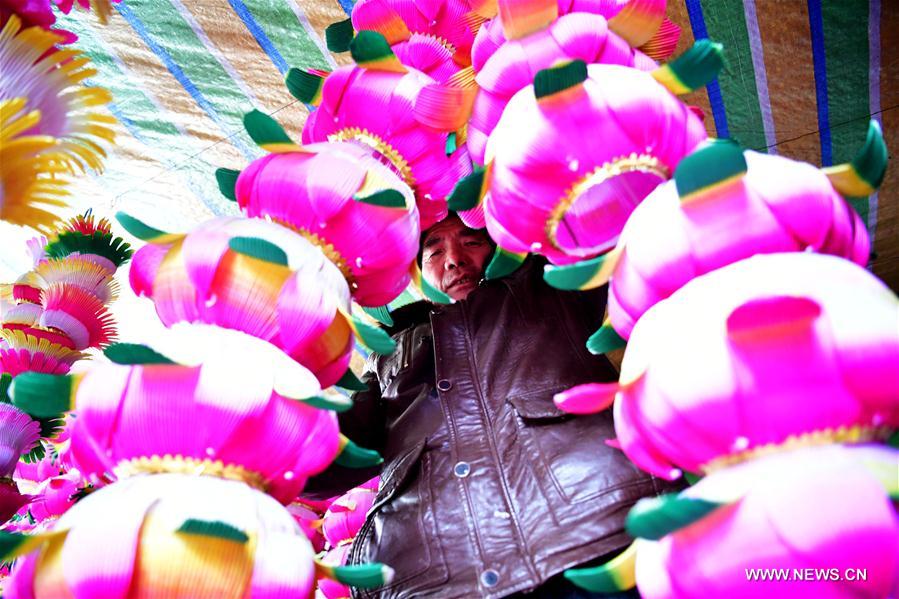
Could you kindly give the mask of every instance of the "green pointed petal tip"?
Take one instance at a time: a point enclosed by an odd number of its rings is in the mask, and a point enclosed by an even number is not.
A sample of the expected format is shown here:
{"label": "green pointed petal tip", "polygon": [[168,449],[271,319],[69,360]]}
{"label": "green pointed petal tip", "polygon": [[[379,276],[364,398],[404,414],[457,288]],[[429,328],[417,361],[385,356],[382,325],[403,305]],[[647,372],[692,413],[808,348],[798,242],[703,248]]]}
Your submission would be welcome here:
{"label": "green pointed petal tip", "polygon": [[291,68],[288,73],[285,79],[285,83],[288,90],[295,98],[307,104],[314,103],[318,97],[324,84],[324,80],[320,75],[295,68]]}
{"label": "green pointed petal tip", "polygon": [[615,330],[610,324],[603,324],[588,340],[586,344],[587,350],[594,354],[604,354],[626,346],[626,342]]}
{"label": "green pointed petal tip", "polygon": [[687,156],[678,164],[674,177],[677,191],[681,199],[685,199],[692,194],[726,180],[746,173],[748,168],[743,150],[737,143],[729,139],[715,139]]}
{"label": "green pointed petal tip", "polygon": [[301,402],[311,407],[340,413],[348,411],[353,405],[352,401],[347,397],[335,395],[331,397],[325,396],[314,396],[302,399]]}
{"label": "green pointed petal tip", "polygon": [[388,355],[394,352],[396,348],[396,342],[381,329],[368,324],[355,317],[353,317],[355,327],[359,335],[361,342],[372,351],[381,355]]}
{"label": "green pointed petal tip", "polygon": [[52,418],[57,417],[72,409],[72,378],[67,375],[55,375],[33,372],[24,372],[16,377],[13,381],[10,392],[15,406],[34,417],[41,418]]}
{"label": "green pointed petal tip", "polygon": [[393,570],[388,566],[378,563],[371,563],[358,565],[340,566],[333,567],[334,577],[337,581],[349,586],[366,589],[379,587],[390,582],[393,576]]}
{"label": "green pointed petal tip", "polygon": [[392,326],[394,322],[387,306],[381,306],[377,307],[364,307],[362,308],[364,312],[385,326]]}
{"label": "green pointed petal tip", "polygon": [[114,363],[124,365],[147,364],[175,364],[175,362],[145,345],[128,343],[115,343],[103,350],[104,355]]}
{"label": "green pointed petal tip", "polygon": [[351,20],[350,18],[342,21],[336,22],[328,26],[325,31],[326,45],[331,52],[340,53],[349,51],[351,43],[355,34]]}
{"label": "green pointed petal tip", "polygon": [[406,209],[406,200],[402,193],[394,189],[385,189],[364,197],[354,196],[354,200],[363,203],[376,206],[391,208],[395,208]]}
{"label": "green pointed petal tip", "polygon": [[383,35],[374,31],[364,30],[358,32],[356,36],[350,43],[350,52],[353,59],[359,65],[370,62],[376,61],[383,58],[394,56],[389,44]]}
{"label": "green pointed petal tip", "polygon": [[280,143],[292,144],[293,142],[278,122],[270,116],[258,110],[254,110],[244,115],[244,125],[248,133],[257,145]]}
{"label": "green pointed petal tip", "polygon": [[28,536],[20,533],[12,533],[4,531],[0,531],[0,561],[9,561],[9,556],[15,553],[16,550],[27,540]]}
{"label": "green pointed petal tip", "polygon": [[477,206],[481,198],[481,192],[484,180],[485,170],[483,167],[475,166],[473,173],[463,178],[458,181],[447,199],[447,204],[450,210],[457,211],[469,210]]}
{"label": "green pointed petal tip", "polygon": [[658,540],[667,535],[700,520],[713,511],[725,504],[695,498],[685,497],[679,494],[667,494],[656,497],[640,499],[627,515],[625,527],[631,536],[653,540]]}
{"label": "green pointed petal tip", "polygon": [[359,379],[356,376],[350,368],[348,368],[338,381],[334,384],[337,386],[352,391],[359,391],[366,390],[367,386]]}
{"label": "green pointed petal tip", "polygon": [[336,464],[349,468],[363,468],[380,465],[384,461],[380,454],[376,451],[363,448],[349,440],[335,460]]}
{"label": "green pointed petal tip", "polygon": [[885,176],[888,159],[888,150],[884,140],[880,124],[872,119],[869,124],[865,143],[851,162],[859,177],[875,189],[881,185]]}
{"label": "green pointed petal tip", "polygon": [[723,45],[706,39],[700,39],[695,42],[692,48],[676,59],[668,63],[668,66],[680,82],[686,87],[692,90],[699,89],[716,78],[725,65]]}
{"label": "green pointed petal tip", "polygon": [[448,156],[452,155],[458,148],[458,137],[456,132],[452,132],[447,135],[445,146],[445,155]]}
{"label": "green pointed petal tip", "polygon": [[564,572],[564,577],[577,587],[581,588],[594,593],[615,593],[621,591],[614,572],[609,570],[604,564],[596,567],[584,568],[575,568],[569,569]]}
{"label": "green pointed petal tip", "polygon": [[534,79],[534,89],[535,95],[538,100],[545,97],[553,95],[583,83],[588,77],[587,64],[581,60],[575,60],[567,64],[538,71]]}
{"label": "green pointed petal tip", "polygon": [[238,253],[271,263],[286,266],[288,265],[288,260],[286,252],[278,246],[264,239],[252,237],[234,237],[229,242],[229,248]]}
{"label": "green pointed petal tip", "polygon": [[242,544],[248,542],[249,536],[243,531],[231,525],[221,521],[216,521],[193,519],[186,519],[176,531],[180,533],[212,537],[233,541]]}
{"label": "green pointed petal tip", "polygon": [[0,376],[0,403],[13,403],[9,393],[12,381],[12,376],[8,373],[2,373]]}
{"label": "green pointed petal tip", "polygon": [[510,275],[518,269],[527,257],[527,254],[520,254],[507,251],[497,247],[492,258],[485,271],[485,279],[491,280]]}
{"label": "green pointed petal tip", "polygon": [[152,227],[135,218],[124,212],[116,212],[115,218],[128,233],[137,238],[144,241],[151,241],[156,238],[166,235],[168,233]]}
{"label": "green pointed petal tip", "polygon": [[216,180],[220,191],[224,197],[232,201],[237,201],[236,194],[236,184],[241,171],[224,168],[220,168],[215,171]]}
{"label": "green pointed petal tip", "polygon": [[593,278],[602,267],[606,258],[606,254],[601,256],[569,265],[561,266],[555,266],[546,265],[544,273],[544,280],[551,286],[563,290],[579,290]]}

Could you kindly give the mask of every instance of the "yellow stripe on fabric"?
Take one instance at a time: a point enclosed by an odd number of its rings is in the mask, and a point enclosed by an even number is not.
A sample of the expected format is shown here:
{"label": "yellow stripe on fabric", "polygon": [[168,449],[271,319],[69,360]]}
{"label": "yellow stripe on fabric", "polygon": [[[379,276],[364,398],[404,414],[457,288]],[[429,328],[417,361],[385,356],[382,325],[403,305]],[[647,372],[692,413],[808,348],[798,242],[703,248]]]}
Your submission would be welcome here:
{"label": "yellow stripe on fabric", "polygon": [[[680,0],[669,2],[667,8],[668,18],[681,28],[681,34],[675,51],[671,58],[676,58],[693,46],[694,40],[685,2]],[[679,97],[685,104],[698,106],[705,114],[704,124],[709,135],[714,135],[715,129],[710,102],[706,88],[702,88]],[[725,59],[727,50],[725,46]]]}
{"label": "yellow stripe on fabric", "polygon": [[[222,54],[251,89],[261,105],[260,109],[269,114],[274,114],[287,131],[295,133],[297,138],[308,115],[308,111],[303,104],[295,100],[286,89],[283,78],[240,19],[235,18],[229,7],[223,1],[216,11],[189,1],[183,4]],[[248,105],[245,112],[249,112],[253,107]]]}
{"label": "yellow stripe on fabric", "polygon": [[821,150],[818,129],[816,93],[808,12],[806,2],[799,2],[786,4],[760,1],[756,3],[758,25],[764,48],[765,64],[778,154],[817,165],[821,165]]}
{"label": "yellow stripe on fabric", "polygon": [[251,579],[257,539],[255,532],[245,531],[250,539],[245,543],[208,536],[175,532],[164,519],[155,518],[150,512],[143,524],[129,599],[157,599],[161,597],[190,597],[194,599],[239,599],[244,596]]}

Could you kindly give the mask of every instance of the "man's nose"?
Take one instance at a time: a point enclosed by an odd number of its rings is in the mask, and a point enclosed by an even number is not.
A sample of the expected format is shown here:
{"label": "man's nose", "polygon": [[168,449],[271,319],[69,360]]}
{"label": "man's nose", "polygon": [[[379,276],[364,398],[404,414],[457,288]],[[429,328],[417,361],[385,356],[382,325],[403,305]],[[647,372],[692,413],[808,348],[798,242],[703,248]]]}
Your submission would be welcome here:
{"label": "man's nose", "polygon": [[466,258],[460,248],[453,246],[447,249],[444,265],[446,270],[452,270],[466,264]]}

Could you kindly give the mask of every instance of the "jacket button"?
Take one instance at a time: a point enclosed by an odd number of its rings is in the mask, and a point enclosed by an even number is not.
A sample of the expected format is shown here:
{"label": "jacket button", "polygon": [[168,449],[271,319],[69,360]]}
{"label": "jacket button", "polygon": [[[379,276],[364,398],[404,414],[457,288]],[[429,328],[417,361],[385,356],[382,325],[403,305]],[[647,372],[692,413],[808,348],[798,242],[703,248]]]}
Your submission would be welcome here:
{"label": "jacket button", "polygon": [[446,379],[442,379],[437,382],[437,386],[438,390],[445,392],[450,390],[452,387],[452,382]]}
{"label": "jacket button", "polygon": [[487,587],[492,587],[497,585],[499,581],[499,575],[497,571],[492,569],[488,569],[481,573],[480,580],[483,585]]}
{"label": "jacket button", "polygon": [[456,463],[453,470],[455,476],[460,478],[464,478],[468,476],[471,470],[470,464],[461,460],[460,462]]}

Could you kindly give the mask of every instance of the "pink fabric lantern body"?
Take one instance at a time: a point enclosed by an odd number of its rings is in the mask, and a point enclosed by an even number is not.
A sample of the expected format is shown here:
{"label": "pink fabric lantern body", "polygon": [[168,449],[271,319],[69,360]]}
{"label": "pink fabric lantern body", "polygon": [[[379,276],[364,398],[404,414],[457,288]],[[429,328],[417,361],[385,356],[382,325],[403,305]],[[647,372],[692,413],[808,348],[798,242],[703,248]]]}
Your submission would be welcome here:
{"label": "pink fabric lantern body", "polygon": [[[115,471],[120,474],[167,471],[178,471],[231,477],[263,489],[280,501],[288,504],[300,491],[309,477],[324,470],[339,453],[339,433],[335,414],[281,396],[273,388],[281,383],[274,376],[265,356],[251,357],[251,352],[258,348],[248,347],[244,356],[219,356],[193,368],[176,364],[96,365],[78,384],[74,402],[78,415],[73,427],[71,450],[76,465],[86,475]],[[308,371],[304,382],[314,396],[317,383]],[[259,450],[263,439],[265,450]]]}
{"label": "pink fabric lantern body", "polygon": [[655,188],[670,177],[680,160],[706,139],[705,127],[697,116],[648,73],[615,65],[589,65],[584,83],[538,99],[533,84],[524,88],[511,99],[490,138],[493,158],[489,168],[490,182],[484,206],[488,230],[501,248],[518,253],[535,252],[546,256],[553,262],[562,265],[598,255],[614,246],[631,212]]}
{"label": "pink fabric lantern body", "polygon": [[[308,145],[303,152],[269,155],[255,161],[242,171],[235,189],[240,207],[251,217],[267,217],[296,231],[319,245],[347,278],[354,300],[365,306],[382,306],[395,299],[410,282],[409,267],[416,257],[419,235],[419,219],[412,192],[399,176],[373,156],[370,150],[348,142]],[[403,205],[397,207],[366,203],[364,198],[379,194],[388,194]]]}
{"label": "pink fabric lantern body", "polygon": [[[538,71],[554,66],[558,62],[579,59],[587,63],[617,64],[642,70],[652,70],[657,66],[653,60],[632,48],[628,43],[609,30],[606,19],[597,14],[573,13],[559,18],[546,28],[519,39],[506,41],[497,47],[496,38],[502,35],[502,25],[498,18],[480,29],[472,51],[473,64],[479,89],[469,124],[467,146],[473,161],[482,165],[490,160],[487,150],[487,140],[499,121],[507,104],[514,94],[531,84]],[[483,43],[486,49],[480,51],[478,46]]]}
{"label": "pink fabric lantern body", "polygon": [[869,260],[870,243],[864,224],[823,173],[813,166],[781,157],[746,151],[744,155],[748,169],[743,177],[701,199],[685,202],[679,196],[674,182],[663,184],[634,211],[622,234],[621,255],[612,272],[609,295],[609,317],[614,328],[623,337],[627,339],[635,323],[653,304],[667,297],[693,278],[756,254],[810,250],[839,256],[863,265]]}
{"label": "pink fabric lantern body", "polygon": [[[351,594],[349,587],[336,581],[323,578],[318,579],[318,589],[325,598],[330,599],[347,599]],[[340,566],[346,564],[351,548],[351,544],[344,544],[328,550],[323,557],[322,562],[331,566]]]}
{"label": "pink fabric lantern body", "polygon": [[311,596],[314,583],[313,550],[285,508],[268,496],[236,481],[180,474],[160,474],[126,479],[90,494],[61,517],[44,547],[21,558],[4,589],[7,598],[32,599],[39,597],[71,597],[75,599],[142,597],[167,597],[173,599],[255,599]]}
{"label": "pink fabric lantern body", "polygon": [[636,325],[625,353],[614,411],[616,431],[621,448],[640,468],[662,477],[675,478],[681,470],[702,473],[783,444],[849,442],[881,438],[899,423],[899,301],[889,289],[862,267],[837,257],[807,253],[759,255],[696,278],[670,297],[647,311]]}
{"label": "pink fabric lantern body", "polygon": [[[896,450],[874,446],[846,447],[832,446],[802,449],[747,462],[709,475],[681,494],[687,497],[715,501],[737,492],[741,497],[655,542],[640,540],[636,564],[636,579],[641,596],[647,599],[678,599],[784,597],[811,599],[887,598],[899,591],[899,518],[884,484],[899,470],[899,455]],[[764,575],[781,579],[759,579],[761,569],[770,570]],[[886,476],[878,477],[872,466]]]}
{"label": "pink fabric lantern body", "polygon": [[415,191],[423,231],[447,215],[445,199],[458,180],[471,172],[471,163],[463,145],[447,155],[448,136],[455,133],[454,127],[436,128],[434,122],[421,113],[430,106],[420,100],[428,96],[422,91],[438,85],[433,79],[414,69],[399,72],[356,66],[346,66],[337,69],[324,80],[319,108],[307,119],[303,132],[303,144],[328,141],[344,141],[358,145],[379,161],[387,165]]}
{"label": "pink fabric lantern body", "polygon": [[[180,322],[207,323],[241,331],[272,343],[317,375],[323,387],[333,385],[345,372],[351,356],[353,337],[350,327],[339,310],[350,311],[350,292],[343,273],[312,243],[288,228],[259,219],[219,218],[206,222],[185,236],[164,237],[162,243],[150,243],[136,253],[130,273],[131,286],[137,294],[151,297],[162,322],[167,326]],[[251,254],[260,243],[283,259],[274,261]],[[245,240],[250,249],[234,249],[236,241]]]}

